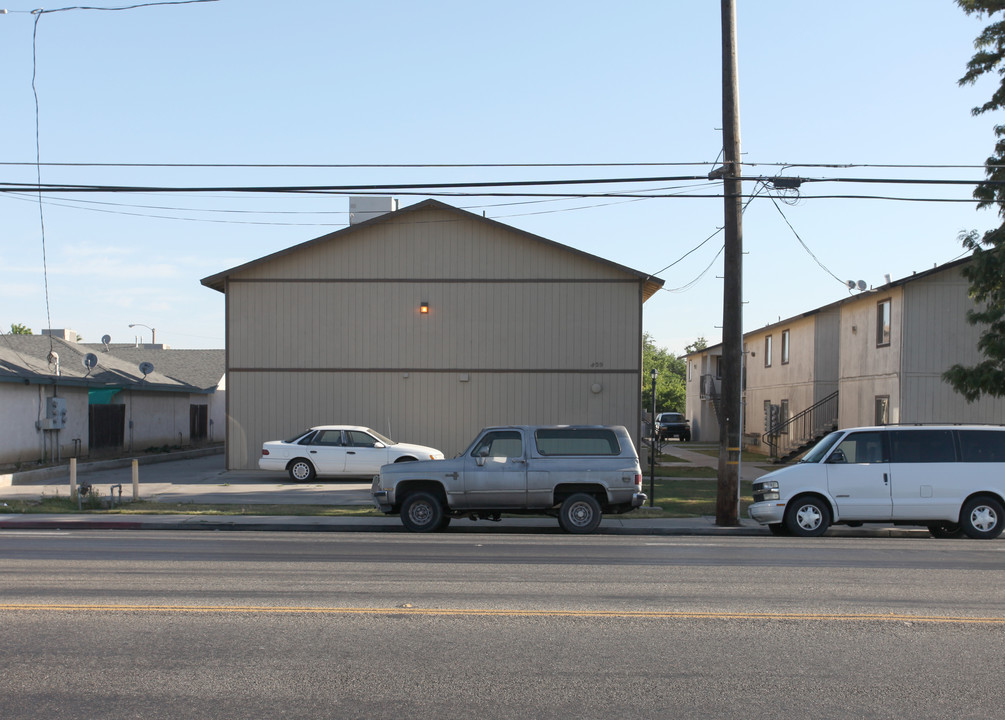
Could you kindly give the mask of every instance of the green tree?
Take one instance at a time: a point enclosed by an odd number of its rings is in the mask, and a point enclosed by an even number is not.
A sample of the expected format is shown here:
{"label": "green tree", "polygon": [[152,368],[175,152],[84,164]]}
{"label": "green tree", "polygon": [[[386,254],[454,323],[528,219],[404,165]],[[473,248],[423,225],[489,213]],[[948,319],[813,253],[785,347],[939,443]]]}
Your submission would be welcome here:
{"label": "green tree", "polygon": [[[961,269],[969,284],[969,293],[977,308],[967,312],[968,323],[984,327],[977,345],[982,358],[976,365],[967,367],[957,363],[943,374],[944,379],[971,403],[985,394],[995,397],[1005,396],[1005,224],[980,236],[975,232],[961,234],[960,239],[964,247],[973,251],[972,260]],[[955,0],[967,15],[987,16],[990,23],[974,41],[975,53],[967,65],[967,73],[958,81],[961,86],[972,84],[986,74],[994,74],[1000,83],[989,101],[971,110],[975,116],[1005,108],[1005,21],[997,14],[1005,12],[1005,0]],[[1005,218],[1005,125],[998,124],[993,130],[997,139],[993,154],[985,162],[986,181],[977,186],[973,194],[980,208],[997,205],[1000,217]]]}
{"label": "green tree", "polygon": [[33,335],[32,329],[22,324],[15,324],[11,323],[10,330],[11,334],[18,335]]}
{"label": "green tree", "polygon": [[685,354],[689,354],[693,352],[703,350],[708,347],[708,340],[703,336],[699,336],[695,341],[685,347]]}
{"label": "green tree", "polygon": [[657,347],[649,334],[645,333],[643,339],[643,387],[642,398],[644,411],[652,411],[652,390],[651,371],[654,367],[658,373],[656,385],[656,412],[685,412],[685,389],[686,363],[663,347]]}

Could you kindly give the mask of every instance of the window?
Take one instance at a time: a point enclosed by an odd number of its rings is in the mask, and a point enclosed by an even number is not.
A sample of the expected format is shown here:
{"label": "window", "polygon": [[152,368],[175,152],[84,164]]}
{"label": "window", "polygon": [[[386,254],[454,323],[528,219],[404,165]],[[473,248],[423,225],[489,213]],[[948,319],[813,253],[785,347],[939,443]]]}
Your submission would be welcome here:
{"label": "window", "polygon": [[722,378],[722,356],[715,356],[715,376],[718,380]]}
{"label": "window", "polygon": [[777,417],[773,417],[772,412],[772,407],[770,400],[765,400],[763,404],[764,410],[764,424],[765,432],[768,433],[772,432],[774,426],[777,422]]}
{"label": "window", "polygon": [[875,425],[885,425],[889,424],[889,396],[875,396]]}
{"label": "window", "polygon": [[313,445],[334,446],[342,446],[342,434],[341,430],[324,430],[317,433],[312,442]]}
{"label": "window", "polygon": [[897,463],[917,463],[956,462],[956,456],[952,430],[899,430],[889,432],[891,461]]}
{"label": "window", "polygon": [[764,354],[764,366],[769,368],[772,364],[772,336],[768,335],[765,339]]}
{"label": "window", "polygon": [[348,430],[347,433],[349,446],[354,447],[367,447],[371,448],[375,446],[377,441],[373,436],[365,432],[353,430]]}
{"label": "window", "polygon": [[779,421],[780,426],[779,434],[786,435],[788,434],[788,428],[786,424],[789,418],[789,401],[786,399],[780,400]]}
{"label": "window", "polygon": [[891,298],[878,302],[877,309],[877,323],[876,342],[877,346],[885,346],[890,345],[891,339]]}
{"label": "window", "polygon": [[687,367],[687,380],[691,382],[693,375],[693,371],[694,363],[688,360]]}
{"label": "window", "polygon": [[[620,445],[614,432],[608,429],[596,428],[561,428],[557,429],[540,429],[535,433],[537,448],[541,455],[620,455]],[[664,422],[673,422],[684,419],[678,414],[665,413],[659,417]]]}
{"label": "window", "polygon": [[884,440],[885,432],[871,432],[853,433],[845,438],[828,458],[828,463],[866,464],[871,463],[887,462]]}
{"label": "window", "polygon": [[990,430],[960,430],[959,435],[961,455],[963,462],[1005,462],[1005,432]]}
{"label": "window", "polygon": [[494,431],[485,434],[477,444],[471,454],[475,456],[481,456],[510,458],[523,456],[521,434],[517,431]]}
{"label": "window", "polygon": [[782,331],[781,346],[781,364],[789,364],[789,339],[790,335],[789,330]]}

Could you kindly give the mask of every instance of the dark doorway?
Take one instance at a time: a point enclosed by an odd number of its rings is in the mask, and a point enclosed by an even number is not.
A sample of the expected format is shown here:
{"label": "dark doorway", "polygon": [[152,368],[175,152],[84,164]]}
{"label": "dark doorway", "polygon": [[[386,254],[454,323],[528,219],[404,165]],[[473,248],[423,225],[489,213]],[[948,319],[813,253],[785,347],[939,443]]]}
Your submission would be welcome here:
{"label": "dark doorway", "polygon": [[125,416],[125,405],[113,404],[93,405],[88,405],[89,413],[89,449],[116,448],[121,448],[124,444]]}
{"label": "dark doorway", "polygon": [[208,405],[190,405],[190,441],[206,440],[208,434]]}

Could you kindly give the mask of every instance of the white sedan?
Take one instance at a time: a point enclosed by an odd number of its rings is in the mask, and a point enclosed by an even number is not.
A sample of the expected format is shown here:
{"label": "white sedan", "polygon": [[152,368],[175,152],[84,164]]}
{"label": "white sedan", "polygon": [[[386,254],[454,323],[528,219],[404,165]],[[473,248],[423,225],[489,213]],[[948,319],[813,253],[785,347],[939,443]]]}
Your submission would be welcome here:
{"label": "white sedan", "polygon": [[309,482],[317,476],[342,477],[373,477],[382,465],[398,462],[422,460],[443,460],[445,455],[439,450],[425,446],[396,442],[371,429],[361,426],[332,425],[314,427],[287,440],[264,442],[258,468],[263,470],[286,471],[294,482]]}

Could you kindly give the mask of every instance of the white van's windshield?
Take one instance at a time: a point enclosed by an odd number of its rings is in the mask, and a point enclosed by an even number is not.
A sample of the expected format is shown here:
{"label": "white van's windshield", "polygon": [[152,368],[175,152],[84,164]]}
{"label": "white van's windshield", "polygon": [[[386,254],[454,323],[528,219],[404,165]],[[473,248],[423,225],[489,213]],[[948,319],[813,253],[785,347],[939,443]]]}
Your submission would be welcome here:
{"label": "white van's windshield", "polygon": [[799,460],[799,463],[818,463],[829,451],[843,434],[843,431],[834,431],[818,442],[803,458]]}

